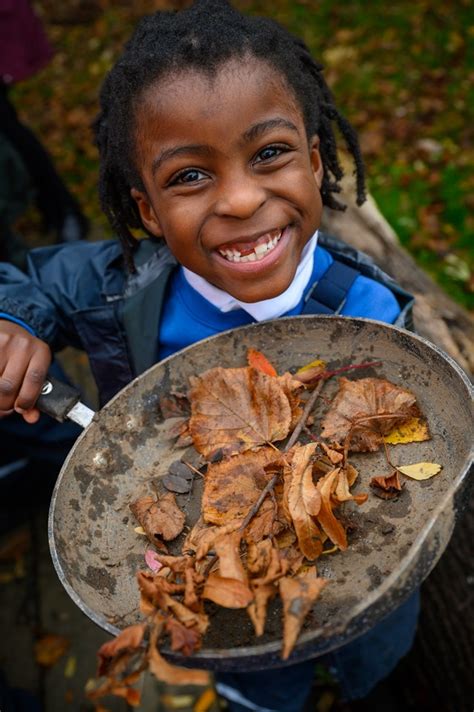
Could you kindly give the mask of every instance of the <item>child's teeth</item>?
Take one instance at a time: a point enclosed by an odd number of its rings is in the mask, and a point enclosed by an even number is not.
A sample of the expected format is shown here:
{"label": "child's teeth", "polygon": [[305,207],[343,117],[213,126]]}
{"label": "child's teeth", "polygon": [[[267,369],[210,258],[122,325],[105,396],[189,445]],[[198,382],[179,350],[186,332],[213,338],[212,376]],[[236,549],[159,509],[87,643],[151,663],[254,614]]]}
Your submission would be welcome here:
{"label": "child's teeth", "polygon": [[273,237],[269,237],[266,242],[256,245],[253,251],[245,255],[241,255],[239,251],[235,249],[220,249],[219,251],[221,255],[231,262],[240,263],[257,261],[261,259],[278,244],[282,234],[281,230]]}

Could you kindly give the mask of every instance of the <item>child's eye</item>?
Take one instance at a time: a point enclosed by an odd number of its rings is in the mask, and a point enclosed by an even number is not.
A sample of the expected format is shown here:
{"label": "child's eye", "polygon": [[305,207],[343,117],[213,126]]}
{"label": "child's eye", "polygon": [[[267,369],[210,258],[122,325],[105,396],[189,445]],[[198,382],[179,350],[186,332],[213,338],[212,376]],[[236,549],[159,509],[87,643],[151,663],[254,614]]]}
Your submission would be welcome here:
{"label": "child's eye", "polygon": [[173,176],[170,180],[169,185],[184,184],[190,184],[195,183],[207,177],[204,173],[196,169],[186,169]]}
{"label": "child's eye", "polygon": [[281,146],[273,145],[275,146],[267,146],[257,153],[254,160],[255,163],[269,161],[279,156],[285,151],[285,147]]}

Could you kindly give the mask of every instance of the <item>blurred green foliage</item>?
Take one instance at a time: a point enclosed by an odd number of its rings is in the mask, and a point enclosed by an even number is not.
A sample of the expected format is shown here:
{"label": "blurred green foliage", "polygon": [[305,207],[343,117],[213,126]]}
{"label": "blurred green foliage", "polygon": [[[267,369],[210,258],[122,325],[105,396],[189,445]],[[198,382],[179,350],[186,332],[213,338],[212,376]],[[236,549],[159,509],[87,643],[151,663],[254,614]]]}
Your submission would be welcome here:
{"label": "blurred green foliage", "polygon": [[[373,0],[272,0],[236,0],[236,5],[246,11],[274,17],[307,42],[315,57],[325,63],[326,77],[339,106],[359,132],[367,167],[369,188],[386,218],[418,262],[437,279],[450,295],[466,307],[474,309],[474,120],[474,14],[471,0],[433,2],[429,0],[395,0],[391,5]],[[141,14],[156,8],[186,4],[177,0],[141,0],[131,3],[120,0],[75,0],[69,8],[48,0],[39,5],[50,38],[57,51],[51,64],[39,75],[15,87],[14,99],[26,122],[39,134],[53,155],[59,169],[79,199],[99,235],[109,231],[97,200],[98,162],[89,127],[96,112],[99,86]]]}

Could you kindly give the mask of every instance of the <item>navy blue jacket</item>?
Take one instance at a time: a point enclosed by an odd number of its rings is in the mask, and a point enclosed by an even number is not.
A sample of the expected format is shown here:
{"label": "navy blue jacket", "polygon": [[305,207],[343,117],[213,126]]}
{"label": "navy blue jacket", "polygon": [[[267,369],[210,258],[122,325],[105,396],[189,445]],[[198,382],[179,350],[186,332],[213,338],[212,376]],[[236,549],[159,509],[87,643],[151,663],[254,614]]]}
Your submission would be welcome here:
{"label": "navy blue jacket", "polygon": [[[54,352],[70,344],[87,352],[103,405],[125,385],[157,361],[158,347],[157,331],[168,280],[177,263],[162,241],[150,238],[141,242],[135,256],[137,274],[129,275],[126,270],[119,242],[115,240],[40,248],[29,252],[27,275],[6,263],[0,263],[0,311],[23,321],[33,329],[37,337],[47,342]],[[411,329],[411,310],[413,298],[377,267],[367,256],[320,232],[319,243],[329,251],[334,259],[387,286],[395,294],[401,310],[397,324]],[[311,313],[325,312],[317,307]]]}

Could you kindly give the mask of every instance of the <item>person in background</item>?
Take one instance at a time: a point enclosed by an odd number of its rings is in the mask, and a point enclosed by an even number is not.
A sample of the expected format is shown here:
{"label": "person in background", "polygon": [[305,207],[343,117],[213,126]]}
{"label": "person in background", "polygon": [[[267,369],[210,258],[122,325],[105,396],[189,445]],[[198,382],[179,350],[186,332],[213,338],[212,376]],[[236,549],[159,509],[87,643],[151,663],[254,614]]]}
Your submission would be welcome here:
{"label": "person in background", "polygon": [[10,89],[12,85],[33,76],[50,61],[53,51],[45,35],[40,21],[27,0],[0,0],[0,132],[18,154],[31,178],[37,204],[43,220],[43,227],[46,232],[52,233],[56,242],[72,242],[85,238],[88,231],[88,222],[82,212],[78,203],[57,172],[50,156],[34,133],[20,121],[15,108],[10,99]]}

